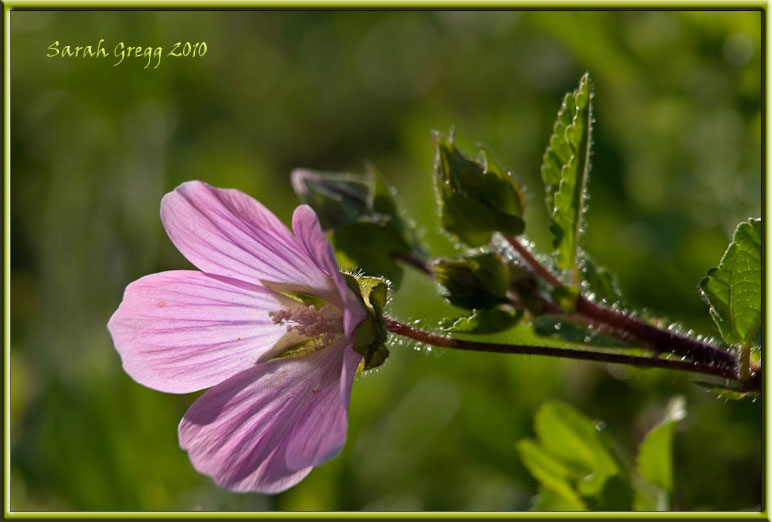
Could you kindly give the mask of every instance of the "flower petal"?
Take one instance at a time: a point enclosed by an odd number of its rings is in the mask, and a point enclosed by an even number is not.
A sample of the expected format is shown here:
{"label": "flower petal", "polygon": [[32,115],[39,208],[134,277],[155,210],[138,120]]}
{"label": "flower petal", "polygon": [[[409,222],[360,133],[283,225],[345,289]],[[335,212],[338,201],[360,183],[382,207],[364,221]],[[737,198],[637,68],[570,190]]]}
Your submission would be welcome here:
{"label": "flower petal", "polygon": [[183,184],[164,196],[161,205],[161,217],[168,235],[180,252],[200,270],[254,283],[274,283],[301,288],[327,300],[337,300],[337,293],[330,279],[279,219],[258,201],[235,189],[218,189],[199,181],[192,181]]}
{"label": "flower petal", "polygon": [[125,371],[140,384],[168,393],[186,393],[210,387],[255,364],[259,358],[271,357],[278,349],[277,342],[287,335],[285,327],[273,323],[267,312],[282,307],[273,292],[258,286],[219,276],[193,271],[170,271],[146,276],[130,284],[126,289],[122,302],[107,324],[122,360]]}
{"label": "flower petal", "polygon": [[335,259],[333,251],[322,230],[316,214],[310,206],[306,205],[298,206],[293,215],[292,225],[296,237],[303,246],[310,258],[314,259],[317,265],[333,277],[343,305],[344,319],[344,332],[346,336],[351,336],[356,328],[366,317],[366,311],[363,305],[348,287]]}
{"label": "flower petal", "polygon": [[312,467],[337,454],[345,442],[347,427],[347,412],[352,384],[341,386],[342,375],[353,382],[353,371],[343,370],[346,350],[353,352],[344,337],[329,346],[306,356],[269,361],[244,371],[208,391],[197,400],[186,413],[178,429],[180,446],[187,451],[194,466],[199,472],[212,476],[218,485],[236,491],[255,491],[265,493],[275,493],[293,486],[309,473]]}
{"label": "flower petal", "polygon": [[[290,433],[287,448],[286,464],[291,469],[299,469],[309,464],[317,466],[333,457],[339,452],[343,445],[347,428],[347,419],[346,415],[356,370],[363,356],[354,350],[350,345],[343,350],[343,362],[337,383],[331,383],[329,393],[333,393],[333,388],[337,387],[339,396],[345,398],[345,408],[338,411],[336,415],[308,415],[301,417]],[[325,407],[321,397],[316,397],[320,409]],[[338,437],[339,432],[343,434],[342,438]]]}

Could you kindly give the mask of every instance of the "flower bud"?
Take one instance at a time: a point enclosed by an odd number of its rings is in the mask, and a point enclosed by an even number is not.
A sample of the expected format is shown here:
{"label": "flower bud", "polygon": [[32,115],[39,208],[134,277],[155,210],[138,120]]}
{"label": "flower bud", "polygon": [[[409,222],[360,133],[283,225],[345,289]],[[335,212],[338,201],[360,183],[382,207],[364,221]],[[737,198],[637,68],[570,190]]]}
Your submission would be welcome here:
{"label": "flower bud", "polygon": [[351,265],[361,268],[365,273],[381,275],[389,279],[397,288],[404,273],[396,261],[400,258],[425,258],[424,254],[411,227],[403,218],[394,199],[393,193],[387,188],[378,172],[370,166],[365,174],[335,173],[318,172],[306,169],[295,169],[291,175],[292,187],[303,202],[310,205],[316,212],[324,229],[332,232],[332,242],[336,250],[347,258]]}
{"label": "flower bud", "polygon": [[363,214],[367,214],[372,206],[372,196],[373,190],[371,177],[345,173],[332,173],[320,172],[307,169],[295,169],[291,174],[291,183],[295,192],[303,202],[311,206],[319,217],[320,223],[325,230],[332,229],[354,222]]}
{"label": "flower bud", "polygon": [[509,266],[500,254],[492,253],[486,253],[455,258],[441,258],[434,261],[433,270],[436,281],[444,287],[443,295],[449,303],[462,308],[472,309],[489,308],[509,301],[507,295],[511,282],[511,276]]}
{"label": "flower bud", "polygon": [[520,235],[524,229],[523,215],[525,200],[519,184],[509,172],[505,172],[490,156],[487,150],[481,148],[481,159],[468,158],[453,144],[452,139],[447,139],[438,133],[435,137],[436,152],[435,165],[435,177],[440,209],[441,224],[446,230],[468,245],[473,246],[482,246],[488,242],[492,233],[497,231],[513,235]]}

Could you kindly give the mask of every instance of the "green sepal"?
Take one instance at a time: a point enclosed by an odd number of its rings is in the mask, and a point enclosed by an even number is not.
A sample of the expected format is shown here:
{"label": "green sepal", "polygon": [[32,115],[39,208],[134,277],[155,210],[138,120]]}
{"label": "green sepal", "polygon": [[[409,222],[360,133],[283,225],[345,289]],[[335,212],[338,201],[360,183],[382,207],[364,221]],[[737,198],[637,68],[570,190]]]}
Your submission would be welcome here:
{"label": "green sepal", "polygon": [[297,169],[291,174],[293,189],[303,202],[310,205],[318,215],[323,229],[332,233],[332,244],[338,252],[354,266],[361,268],[365,273],[382,275],[390,280],[395,288],[399,286],[404,271],[397,261],[400,257],[425,258],[425,253],[412,226],[402,215],[396,203],[393,191],[387,187],[381,174],[369,164],[364,174],[322,172],[305,169]]}
{"label": "green sepal", "polygon": [[307,306],[313,305],[318,308],[321,308],[325,305],[329,303],[321,298],[309,294],[297,292],[284,291],[284,292],[279,291],[282,295]]}
{"label": "green sepal", "polygon": [[310,354],[326,347],[327,345],[322,343],[317,339],[308,338],[293,344],[279,352],[279,354],[270,359],[273,360],[298,357]]}
{"label": "green sepal", "polygon": [[481,159],[471,158],[462,153],[451,140],[437,133],[435,137],[436,156],[434,169],[441,223],[444,229],[469,246],[482,246],[488,242],[492,233],[497,231],[513,235],[522,234],[525,225],[523,218],[525,199],[519,184],[509,172],[505,172],[490,156],[489,152],[483,148]]}
{"label": "green sepal", "polygon": [[501,255],[496,253],[485,253],[451,258],[437,258],[432,264],[432,270],[435,280],[444,287],[443,295],[448,302],[461,308],[472,309],[488,308],[508,302],[507,293],[511,286],[512,277],[509,266]]}
{"label": "green sepal", "polygon": [[384,363],[389,354],[388,350],[384,345],[387,338],[387,331],[383,323],[383,311],[388,299],[388,285],[383,279],[374,277],[356,276],[349,274],[344,274],[348,287],[354,292],[364,305],[367,311],[366,317],[358,327],[354,342],[354,349],[364,357],[356,373],[359,373],[377,367]]}

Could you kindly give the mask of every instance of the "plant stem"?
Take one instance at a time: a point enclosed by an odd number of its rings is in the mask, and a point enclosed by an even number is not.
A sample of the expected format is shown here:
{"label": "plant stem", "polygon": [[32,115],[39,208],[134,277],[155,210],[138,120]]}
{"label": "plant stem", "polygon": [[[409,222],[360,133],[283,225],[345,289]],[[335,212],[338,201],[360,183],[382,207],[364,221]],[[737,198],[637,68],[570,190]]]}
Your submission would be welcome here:
{"label": "plant stem", "polygon": [[536,259],[534,255],[513,236],[508,234],[504,234],[505,238],[509,243],[518,253],[528,265],[540,275],[551,285],[555,287],[561,286],[564,284],[542,264]]}
{"label": "plant stem", "polygon": [[675,360],[660,359],[655,357],[632,356],[623,354],[538,346],[489,343],[464,340],[448,337],[417,329],[388,317],[383,317],[384,324],[390,332],[435,346],[446,348],[473,351],[546,356],[645,367],[661,368],[709,375],[737,381],[738,377],[735,369],[701,363]]}
{"label": "plant stem", "polygon": [[[595,303],[580,295],[575,299],[576,313],[597,322],[628,333],[650,345],[653,349],[659,352],[666,352],[689,358],[697,363],[714,364],[736,371],[738,361],[735,355],[712,345],[656,327],[618,311]],[[564,284],[532,255],[513,235],[503,235],[510,244],[521,256],[526,263],[552,286],[560,286]]]}
{"label": "plant stem", "polygon": [[579,295],[576,301],[576,311],[581,315],[589,317],[602,323],[623,330],[648,343],[658,352],[667,352],[691,359],[695,362],[718,365],[730,368],[737,368],[737,359],[734,354],[709,344],[656,327],[618,311],[594,303]]}
{"label": "plant stem", "polygon": [[740,371],[740,377],[743,382],[748,381],[750,376],[750,356],[751,348],[748,343],[743,343],[741,346]]}
{"label": "plant stem", "polygon": [[412,254],[402,254],[395,256],[395,258],[405,263],[410,265],[416,269],[426,274],[431,276],[432,272],[431,268],[427,265],[426,261]]}

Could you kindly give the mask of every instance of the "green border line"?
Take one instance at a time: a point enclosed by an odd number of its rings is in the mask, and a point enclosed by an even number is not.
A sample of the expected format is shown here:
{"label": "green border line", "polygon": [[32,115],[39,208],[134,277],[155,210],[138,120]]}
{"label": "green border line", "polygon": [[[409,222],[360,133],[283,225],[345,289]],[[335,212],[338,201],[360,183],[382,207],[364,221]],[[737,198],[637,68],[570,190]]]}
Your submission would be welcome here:
{"label": "green border line", "polygon": [[163,519],[210,519],[215,517],[225,519],[264,518],[289,519],[308,518],[328,520],[372,519],[377,520],[403,518],[440,520],[477,519],[495,520],[500,519],[561,519],[565,518],[589,520],[606,519],[642,519],[649,520],[659,518],[665,519],[704,520],[768,520],[764,512],[603,512],[534,512],[530,511],[520,512],[277,512],[273,511],[263,512],[64,512],[44,512],[18,512],[11,514],[6,513],[6,518],[23,519],[55,518],[68,519],[127,519],[149,517]]}
{"label": "green border line", "polygon": [[[772,314],[769,307],[770,301],[769,297],[768,270],[770,263],[768,246],[772,234],[769,227],[770,207],[769,209],[770,193],[768,174],[768,152],[770,148],[769,98],[770,88],[768,78],[768,67],[770,52],[770,43],[767,34],[770,16],[769,11],[765,7],[761,22],[761,32],[763,41],[761,48],[763,53],[761,62],[762,70],[761,78],[762,84],[761,94],[762,140],[761,162],[762,172],[761,186],[763,239],[762,244],[762,297],[765,312],[762,329],[762,349],[768,347],[772,338],[769,327]],[[772,496],[772,485],[770,479],[770,471],[772,467],[772,457],[769,450],[770,444],[769,420],[772,409],[770,404],[769,383],[769,377],[770,365],[767,357],[762,357],[762,391],[761,400],[765,402],[762,411],[762,429],[767,438],[762,448],[762,511],[768,518],[769,508],[769,500]]]}
{"label": "green border line", "polygon": [[7,518],[11,510],[10,501],[10,368],[10,207],[10,83],[10,9],[8,5],[4,5],[3,13],[4,31],[4,159],[4,216],[4,272],[3,276],[4,286],[4,333],[3,337],[4,347],[4,421],[5,425],[4,434],[4,510]]}
{"label": "green border line", "polygon": [[[296,10],[301,9],[465,9],[478,10],[497,8],[512,10],[525,9],[556,10],[624,9],[709,10],[762,10],[762,44],[765,54],[762,64],[763,99],[762,132],[766,133],[765,148],[762,152],[762,198],[765,231],[764,270],[770,265],[766,246],[772,238],[772,231],[767,225],[771,213],[767,204],[771,194],[767,177],[767,152],[771,143],[767,114],[770,89],[767,79],[767,64],[771,48],[766,31],[768,19],[768,1],[728,2],[724,0],[682,0],[677,3],[660,0],[652,1],[623,2],[610,0],[595,0],[581,3],[562,0],[533,1],[520,3],[509,0],[482,0],[478,2],[467,0],[384,0],[368,2],[353,0],[277,0],[261,2],[252,0],[167,0],[156,2],[149,0],[126,0],[94,2],[83,0],[12,0],[3,3],[4,47],[4,247],[4,414],[4,518],[13,519],[132,519],[147,518],[170,519],[244,519],[248,518],[344,520],[357,519],[474,519],[590,519],[769,520],[768,500],[772,495],[772,483],[767,474],[772,467],[772,455],[764,445],[764,485],[760,512],[464,512],[205,512],[75,511],[69,512],[35,511],[11,512],[10,419],[10,302],[11,290],[10,235],[11,149],[10,145],[11,51],[10,15],[13,9],[36,10],[93,10],[144,9],[163,10],[208,9],[222,11],[239,8]],[[772,335],[768,326],[771,317],[765,277],[763,284],[766,310],[765,341],[769,347]],[[763,427],[769,439],[768,424],[772,408],[766,392]],[[763,358],[765,392],[769,390],[769,362]]]}
{"label": "green border line", "polygon": [[692,9],[709,10],[740,10],[754,8],[766,9],[768,2],[764,0],[729,2],[722,0],[681,0],[677,3],[663,0],[621,2],[617,0],[594,0],[579,3],[568,0],[551,0],[518,2],[510,0],[481,0],[477,2],[470,0],[376,0],[370,1],[352,0],[271,0],[262,2],[253,0],[224,0],[220,2],[213,0],[165,0],[156,2],[152,0],[117,0],[113,2],[93,2],[85,0],[12,0],[4,3],[7,7],[30,9],[54,9],[58,10],[75,9],[115,9],[128,8],[135,9],[150,8],[155,10],[162,9],[201,9],[206,8],[218,10],[237,8],[264,9],[374,9],[382,8],[391,9],[447,9],[462,8],[476,10],[491,8],[498,8],[511,10],[526,9],[552,10],[557,9],[577,10],[598,9],[642,9],[663,8],[669,10],[688,10]]}

